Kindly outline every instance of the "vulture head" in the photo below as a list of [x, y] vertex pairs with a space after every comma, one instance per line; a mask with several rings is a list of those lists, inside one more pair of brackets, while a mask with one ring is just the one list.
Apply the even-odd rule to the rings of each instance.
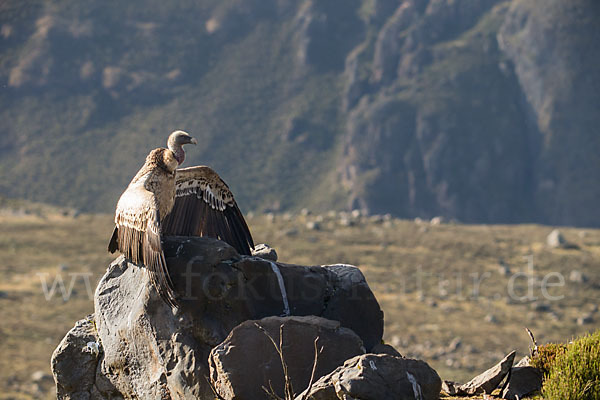
[[192, 137], [187, 133], [181, 130], [177, 130], [170, 134], [167, 143], [169, 151], [170, 149], [174, 154], [180, 166], [184, 162], [185, 158], [185, 153], [183, 149], [183, 145], [188, 144], [197, 144], [196, 139]]

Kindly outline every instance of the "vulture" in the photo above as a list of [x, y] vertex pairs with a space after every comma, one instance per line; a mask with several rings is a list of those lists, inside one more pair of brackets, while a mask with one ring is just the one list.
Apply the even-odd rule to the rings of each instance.
[[177, 169], [185, 160], [184, 144], [197, 144], [197, 141], [184, 131], [175, 131], [168, 137], [167, 148], [155, 148], [148, 155], [144, 163], [118, 201], [115, 214], [115, 227], [108, 246], [109, 252], [113, 253], [117, 250], [133, 263], [145, 265], [149, 272], [151, 280], [161, 297], [171, 306], [177, 306], [174, 288], [169, 273], [162, 247], [162, 237], [167, 236], [208, 236], [223, 240], [234, 247], [241, 254], [250, 255], [254, 245], [250, 231], [230, 189], [215, 171], [206, 166], [199, 166]]

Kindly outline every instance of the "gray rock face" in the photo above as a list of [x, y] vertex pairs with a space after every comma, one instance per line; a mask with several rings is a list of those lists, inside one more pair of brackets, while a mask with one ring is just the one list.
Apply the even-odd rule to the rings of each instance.
[[[272, 387], [277, 395], [284, 397], [284, 375], [280, 358], [272, 342], [255, 324], [259, 325], [279, 344], [288, 368], [288, 374], [294, 391], [301, 391], [309, 385], [315, 356], [314, 341], [318, 336], [317, 348], [322, 350], [318, 357], [317, 367], [315, 371], [315, 380], [331, 372], [350, 358], [364, 353], [364, 347], [359, 337], [349, 329], [340, 327], [338, 322], [312, 316], [306, 317], [269, 317], [256, 321], [247, 321], [233, 329], [227, 339], [213, 349], [209, 361], [212, 382], [217, 392], [225, 399], [249, 400], [266, 398], [265, 388]], [[282, 335], [280, 339], [280, 326]]]
[[[284, 313], [284, 304], [278, 278], [273, 270], [279, 270], [286, 293], [290, 312], [294, 315], [315, 315], [339, 321], [341, 326], [354, 330], [368, 350], [381, 340], [383, 329], [383, 313], [359, 270], [351, 266], [310, 267], [278, 264], [255, 257], [241, 257], [228, 244], [209, 238], [174, 238], [165, 239], [164, 247], [170, 271], [177, 293], [181, 296], [179, 309], [173, 310], [160, 299], [149, 281], [146, 269], [126, 262], [122, 257], [115, 260], [99, 283], [94, 297], [96, 336], [91, 333], [92, 322], [69, 332], [53, 356], [54, 373], [60, 398], [119, 398], [135, 395], [141, 398], [181, 399], [188, 398], [213, 398], [208, 382], [208, 357], [211, 350], [225, 339], [233, 328], [243, 322]], [[92, 339], [101, 343], [97, 365], [91, 355], [83, 354], [85, 369], [62, 367]]]
[[303, 393], [295, 398], [299, 400], [308, 394], [311, 400], [336, 400], [351, 399], [374, 400], [388, 399], [405, 400], [438, 400], [442, 383], [436, 371], [423, 361], [401, 358], [388, 355], [365, 354], [346, 361], [344, 365], [320, 379], [314, 384], [309, 393]]

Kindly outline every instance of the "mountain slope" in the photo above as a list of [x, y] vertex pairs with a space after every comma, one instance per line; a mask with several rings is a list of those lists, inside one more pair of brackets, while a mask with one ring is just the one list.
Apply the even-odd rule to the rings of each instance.
[[403, 217], [442, 215], [475, 222], [537, 222], [600, 226], [596, 203], [600, 190], [600, 137], [597, 133], [600, 78], [596, 66], [600, 56], [596, 44], [600, 29], [592, 22], [600, 13], [592, 0], [553, 0], [548, 8], [542, 1], [494, 0], [330, 0], [326, 1], [250, 0], [110, 3], [66, 0], [54, 3], [10, 0], [0, 5], [0, 117], [4, 122], [0, 137], [0, 191], [5, 195], [61, 204], [91, 211], [109, 211], [149, 150], [162, 145], [170, 130], [185, 129], [199, 139], [200, 145], [190, 149], [187, 164], [208, 164], [216, 168], [231, 185], [244, 209], [335, 208], [360, 208], [370, 212], [390, 212]]

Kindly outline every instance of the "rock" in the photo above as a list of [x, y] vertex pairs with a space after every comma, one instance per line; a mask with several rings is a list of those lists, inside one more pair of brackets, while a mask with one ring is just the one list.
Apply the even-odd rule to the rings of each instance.
[[306, 223], [306, 228], [310, 230], [319, 230], [321, 229], [321, 225], [318, 222], [314, 221], [310, 221]]
[[341, 226], [349, 227], [355, 225], [355, 221], [351, 219], [348, 217], [345, 216], [340, 218], [339, 222]]
[[449, 381], [444, 381], [443, 386], [443, 390], [450, 395], [456, 395], [461, 396], [478, 394], [482, 393], [491, 394], [505, 377], [509, 372], [513, 364], [516, 352], [514, 350], [493, 367], [477, 376], [467, 383], [462, 385]]
[[435, 216], [437, 217], [433, 217], [430, 221], [430, 225], [436, 226], [434, 225], [439, 225], [443, 224], [447, 222], [445, 218], [441, 216]]
[[403, 357], [394, 347], [388, 344], [381, 343], [376, 345], [372, 348], [371, 352], [375, 354], [385, 354], [397, 357]]
[[587, 282], [588, 278], [587, 277], [584, 273], [579, 270], [572, 270], [569, 275], [569, 281], [576, 283], [583, 283]]
[[[163, 302], [150, 282], [146, 269], [127, 262], [121, 256], [113, 262], [99, 283], [94, 296], [94, 319], [84, 325], [85, 331], [78, 327], [67, 335], [53, 355], [53, 371], [61, 398], [117, 398], [126, 397], [149, 398], [214, 398], [207, 380], [209, 374], [208, 357], [212, 348], [221, 343], [237, 325], [245, 321], [290, 313], [297, 316], [314, 315], [338, 321], [342, 327], [352, 329], [361, 339], [367, 351], [381, 341], [383, 330], [383, 314], [361, 271], [350, 265], [312, 266], [283, 265], [256, 257], [242, 257], [230, 246], [223, 242], [208, 238], [166, 237], [164, 243], [165, 256], [176, 291], [180, 297], [178, 309], [172, 309]], [[89, 342], [103, 344], [97, 349], [100, 356], [98, 365], [92, 345], [88, 353], [78, 354]], [[91, 334], [94, 321], [98, 333]]]
[[[263, 388], [272, 387], [277, 395], [284, 396], [284, 376], [280, 358], [272, 342], [255, 324], [255, 321], [246, 321], [232, 330], [227, 339], [212, 350], [209, 359], [211, 380], [218, 394], [225, 399], [260, 399], [266, 397]], [[277, 344], [282, 343], [282, 352], [288, 368], [288, 373], [293, 389], [299, 392], [308, 387], [314, 361], [314, 340], [318, 337], [317, 348], [324, 348], [319, 355], [315, 376], [315, 380], [331, 372], [343, 364], [345, 360], [364, 353], [364, 349], [361, 339], [351, 330], [340, 326], [339, 322], [312, 316], [304, 317], [267, 317], [256, 322], [267, 331]], [[282, 337], [280, 340], [280, 326], [282, 326]]]
[[594, 321], [593, 314], [589, 313], [587, 313], [577, 318], [577, 324], [581, 326], [581, 325], [585, 325], [590, 324]]
[[51, 359], [51, 367], [56, 385], [57, 399], [88, 399], [94, 385], [97, 366], [102, 351], [100, 346], [96, 347], [100, 340], [94, 326], [93, 316], [89, 316], [77, 322], [73, 328], [68, 332], [54, 352]]
[[494, 324], [498, 322], [497, 318], [492, 314], [487, 314], [484, 319], [485, 321], [486, 322]]
[[252, 252], [252, 255], [258, 257], [275, 262], [278, 258], [276, 251], [272, 248], [266, 244], [257, 244]]
[[555, 229], [547, 236], [546, 241], [547, 246], [551, 248], [557, 248], [564, 247], [567, 243], [563, 235], [562, 234], [558, 229]]
[[539, 369], [529, 366], [512, 367], [508, 382], [501, 395], [502, 399], [519, 400], [534, 392], [541, 390], [543, 375]]
[[407, 399], [438, 400], [441, 388], [441, 380], [438, 374], [424, 361], [396, 357], [384, 354], [364, 354], [348, 360], [334, 371], [315, 382], [310, 391], [306, 391], [295, 398], [299, 400], [308, 395], [311, 400], [332, 400], [353, 399], [370, 400], [393, 399], [402, 400]]
[[52, 381], [53, 379], [51, 375], [44, 371], [40, 370], [34, 372], [31, 376], [31, 381], [37, 383], [45, 381]]

